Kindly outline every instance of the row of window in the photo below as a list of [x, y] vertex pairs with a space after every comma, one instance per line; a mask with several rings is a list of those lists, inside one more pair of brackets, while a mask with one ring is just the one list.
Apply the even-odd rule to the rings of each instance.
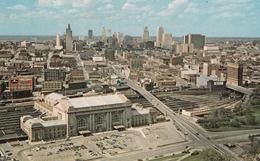
[[[95, 118], [95, 124], [98, 125], [102, 125], [104, 121], [104, 118], [101, 116], [99, 116]], [[86, 125], [86, 119], [82, 118], [80, 119], [79, 119], [77, 123], [78, 123], [78, 127], [85, 127]], [[120, 116], [117, 114], [112, 117], [112, 122], [120, 122]]]

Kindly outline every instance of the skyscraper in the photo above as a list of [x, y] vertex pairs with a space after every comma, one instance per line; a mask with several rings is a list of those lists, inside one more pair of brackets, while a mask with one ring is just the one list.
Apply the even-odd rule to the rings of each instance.
[[61, 43], [60, 34], [56, 34], [56, 42], [55, 49], [59, 49], [58, 50], [62, 49]]
[[124, 40], [125, 38], [124, 44], [124, 48], [132, 48], [133, 46], [133, 37], [129, 35], [125, 35], [125, 36]]
[[182, 43], [185, 44], [194, 44], [194, 49], [200, 50], [204, 50], [203, 49], [206, 43], [206, 37], [204, 35], [198, 34], [189, 34], [182, 37]]
[[236, 86], [240, 86], [242, 85], [243, 69], [243, 64], [238, 63], [234, 63], [228, 62], [227, 65], [227, 84], [235, 85]]
[[157, 29], [156, 42], [156, 47], [163, 47], [161, 46], [162, 44], [162, 36], [164, 32], [162, 25], [161, 27], [160, 25]]
[[161, 47], [165, 49], [172, 49], [172, 34], [168, 33], [163, 33], [162, 36], [162, 42]]
[[70, 24], [68, 24], [68, 28], [66, 30], [66, 50], [68, 51], [72, 51], [73, 44], [72, 43], [73, 39], [72, 38], [72, 31], [70, 27]]
[[119, 32], [117, 32], [117, 41], [119, 45], [119, 46], [123, 46], [124, 40], [124, 34]]
[[92, 40], [93, 38], [93, 31], [92, 30], [88, 30], [88, 40]]
[[149, 41], [149, 31], [146, 25], [144, 29], [143, 28], [142, 37], [142, 41], [145, 42]]
[[103, 27], [102, 32], [102, 42], [106, 42], [106, 32], [105, 27]]

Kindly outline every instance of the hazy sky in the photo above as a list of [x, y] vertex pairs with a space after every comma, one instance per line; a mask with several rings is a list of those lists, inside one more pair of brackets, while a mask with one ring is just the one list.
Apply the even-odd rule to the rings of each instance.
[[[100, 36], [103, 26], [108, 30], [109, 28], [112, 32], [122, 32], [126, 35], [141, 36], [143, 27], [147, 26], [151, 36], [156, 36], [156, 31], [158, 26], [163, 26], [165, 33], [172, 33], [172, 35], [178, 37], [189, 33], [202, 34], [211, 37], [228, 37], [232, 36], [237, 37], [260, 37], [260, 0], [18, 0], [1, 0], [0, 5], [0, 35], [54, 35], [58, 33], [63, 34], [66, 29], [69, 22], [74, 36], [78, 35], [82, 35], [86, 36], [89, 29], [92, 29], [94, 36]], [[107, 32], [107, 37], [111, 34]]]

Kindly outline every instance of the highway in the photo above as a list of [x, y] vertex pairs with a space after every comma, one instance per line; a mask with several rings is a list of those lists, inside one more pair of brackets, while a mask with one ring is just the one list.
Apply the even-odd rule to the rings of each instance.
[[186, 120], [176, 114], [168, 107], [150, 93], [136, 84], [130, 80], [125, 78], [126, 81], [129, 86], [140, 93], [142, 95], [156, 107], [160, 112], [169, 117], [173, 124], [174, 125], [175, 124], [181, 129], [183, 133], [187, 132], [188, 136], [191, 140], [200, 142], [200, 143], [203, 147], [212, 148], [216, 149], [216, 150], [225, 155], [229, 156], [232, 160], [239, 161], [240, 159], [234, 153], [219, 145], [216, 141], [208, 139], [207, 138], [208, 136], [204, 135], [205, 131]]

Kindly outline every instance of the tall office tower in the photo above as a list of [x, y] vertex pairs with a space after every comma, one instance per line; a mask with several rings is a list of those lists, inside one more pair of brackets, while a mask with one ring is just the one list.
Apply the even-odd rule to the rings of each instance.
[[168, 33], [163, 33], [162, 36], [162, 43], [161, 47], [165, 49], [172, 49], [172, 34]]
[[206, 45], [206, 37], [204, 35], [198, 34], [189, 34], [182, 37], [182, 44], [194, 44], [194, 49], [201, 50], [203, 50], [205, 45]]
[[124, 42], [124, 48], [132, 48], [133, 46], [133, 37], [129, 35], [125, 35]]
[[88, 40], [92, 40], [93, 38], [93, 31], [92, 30], [88, 30]]
[[78, 36], [78, 40], [83, 41], [85, 40], [85, 37], [83, 36]]
[[143, 28], [142, 37], [142, 41], [145, 42], [149, 41], [149, 31], [146, 25], [144, 29]]
[[61, 43], [60, 34], [57, 34], [56, 37], [56, 42], [55, 49], [59, 50], [62, 49]]
[[105, 27], [103, 27], [102, 32], [102, 42], [106, 42], [106, 32]]
[[57, 34], [56, 37], [56, 46], [60, 46], [60, 34]]
[[161, 47], [162, 41], [162, 35], [164, 32], [162, 25], [161, 27], [160, 25], [157, 29], [156, 42], [156, 47]]
[[123, 46], [124, 42], [124, 34], [119, 32], [117, 32], [116, 36], [118, 44], [120, 45], [118, 46]]
[[70, 24], [68, 24], [68, 28], [66, 30], [66, 50], [68, 51], [72, 51], [73, 43], [72, 45], [73, 41], [72, 36], [72, 31], [70, 27]]
[[242, 84], [242, 80], [243, 68], [243, 64], [235, 63], [227, 63], [227, 84], [238, 86], [241, 86]]

